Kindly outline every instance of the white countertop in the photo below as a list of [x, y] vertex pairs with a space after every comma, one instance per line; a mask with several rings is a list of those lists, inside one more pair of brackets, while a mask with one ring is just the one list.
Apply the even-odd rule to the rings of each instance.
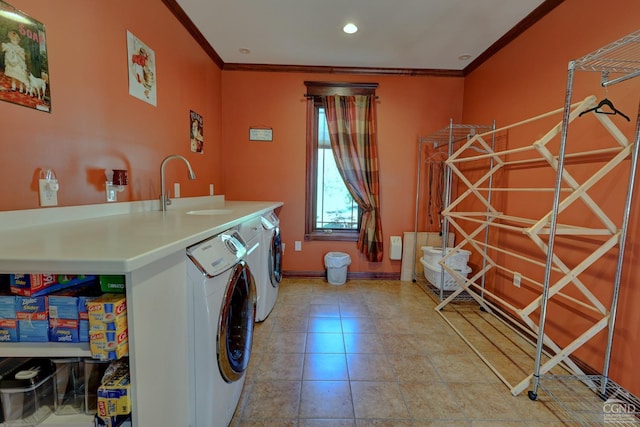
[[[158, 210], [158, 201], [138, 202], [0, 212], [0, 273], [116, 274], [121, 274], [133, 271], [241, 223], [249, 218], [282, 206], [282, 202], [224, 201], [224, 195], [175, 200], [165, 213]], [[233, 212], [214, 215], [188, 215], [187, 211], [212, 208], [229, 210]]]

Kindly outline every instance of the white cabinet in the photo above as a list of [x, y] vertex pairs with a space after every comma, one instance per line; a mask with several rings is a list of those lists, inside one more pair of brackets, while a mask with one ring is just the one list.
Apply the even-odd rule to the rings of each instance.
[[[156, 426], [189, 427], [192, 417], [188, 398], [190, 389], [186, 284], [186, 247], [233, 227], [249, 219], [282, 206], [282, 202], [228, 202], [221, 196], [175, 200], [170, 210], [164, 213], [158, 210], [157, 203], [141, 202], [0, 212], [0, 273], [115, 274], [125, 274], [129, 335], [129, 351], [132, 394], [132, 424], [137, 427]], [[0, 356], [90, 357], [88, 344], [27, 343], [0, 344]], [[94, 425], [89, 417], [81, 416], [70, 418], [52, 416], [42, 425], [49, 426], [62, 425], [66, 427]], [[188, 215], [188, 210], [224, 208], [225, 215]]]

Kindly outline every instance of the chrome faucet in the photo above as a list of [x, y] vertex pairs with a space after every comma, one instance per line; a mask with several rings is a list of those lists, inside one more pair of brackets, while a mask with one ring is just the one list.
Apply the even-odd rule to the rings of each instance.
[[170, 160], [175, 159], [179, 159], [185, 162], [187, 166], [188, 170], [188, 179], [193, 180], [197, 178], [188, 160], [184, 156], [175, 154], [167, 156], [162, 162], [160, 170], [161, 178], [161, 193], [160, 200], [161, 210], [165, 213], [167, 206], [171, 204], [171, 201], [169, 197], [165, 192], [165, 166]]

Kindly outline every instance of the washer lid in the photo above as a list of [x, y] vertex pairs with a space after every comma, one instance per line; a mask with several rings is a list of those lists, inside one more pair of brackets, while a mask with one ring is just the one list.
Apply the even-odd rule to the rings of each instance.
[[231, 268], [241, 260], [246, 254], [246, 249], [239, 239], [236, 232], [226, 232], [187, 248], [187, 255], [201, 271], [210, 277], [216, 276]]

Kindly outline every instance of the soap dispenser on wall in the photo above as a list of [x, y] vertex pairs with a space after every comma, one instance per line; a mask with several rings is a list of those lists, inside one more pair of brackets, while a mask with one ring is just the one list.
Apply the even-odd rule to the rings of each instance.
[[52, 168], [42, 168], [40, 171], [39, 186], [40, 206], [44, 207], [49, 206], [57, 206], [58, 203], [57, 198], [57, 193], [59, 189], [59, 184], [55, 174]]
[[106, 198], [107, 202], [113, 202], [117, 201], [117, 193], [124, 191], [125, 187], [124, 186], [128, 185], [128, 181], [127, 170], [113, 169], [114, 170], [107, 169], [105, 171], [106, 181], [105, 185], [106, 193]]

